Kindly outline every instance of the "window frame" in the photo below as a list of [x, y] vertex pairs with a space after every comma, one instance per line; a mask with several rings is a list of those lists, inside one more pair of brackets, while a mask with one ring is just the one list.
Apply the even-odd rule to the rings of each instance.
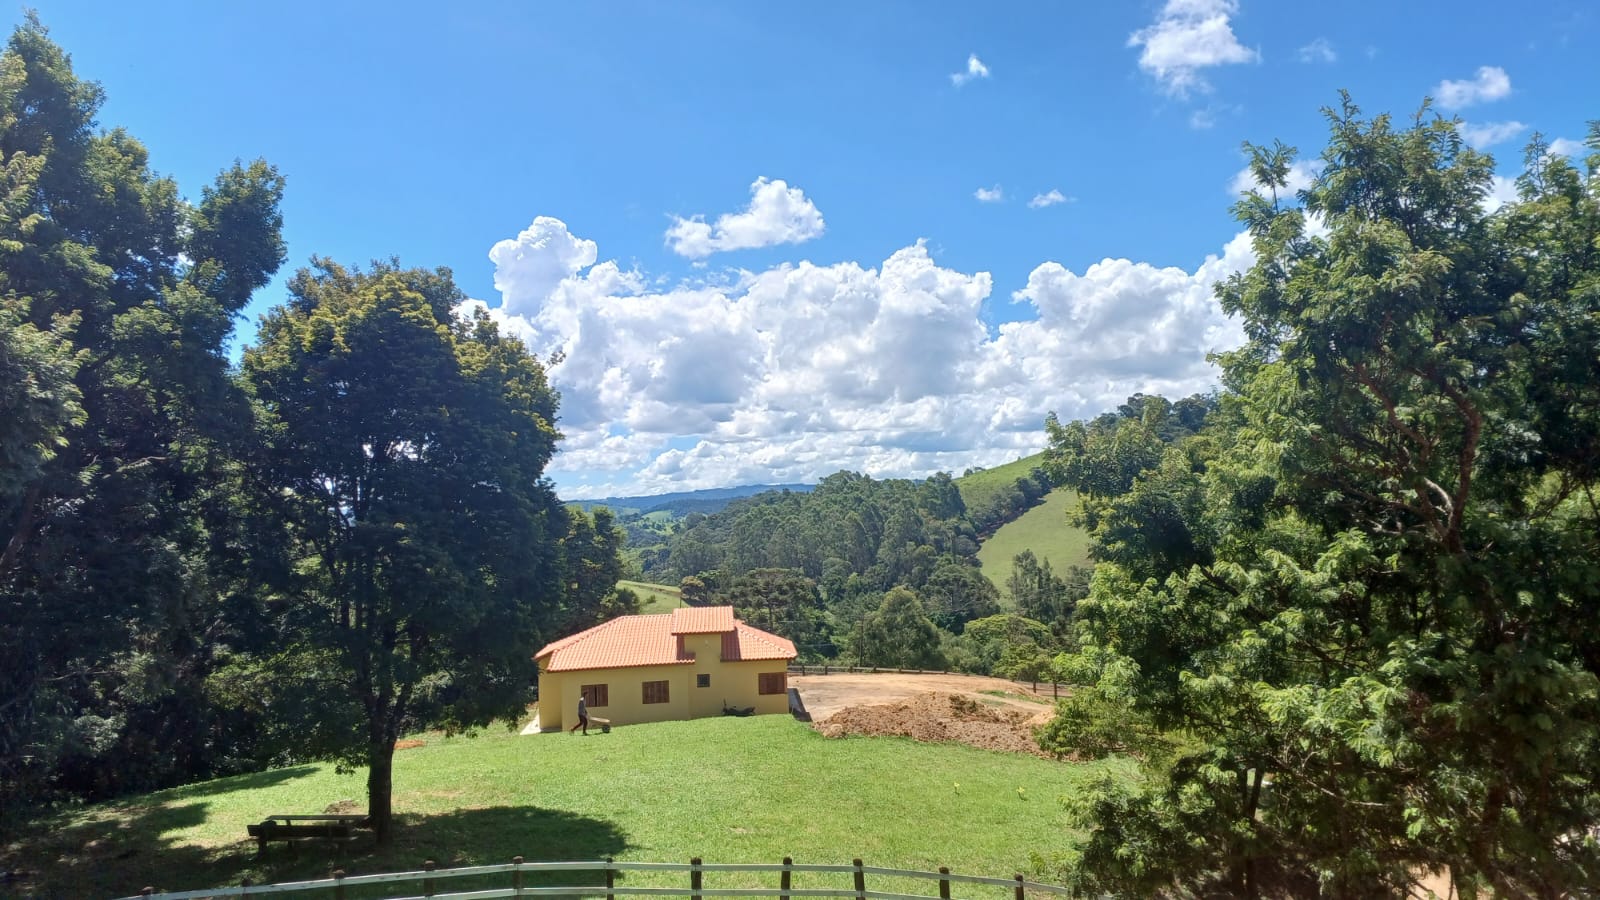
[[710, 673], [697, 673], [696, 678], [696, 688], [709, 688], [711, 685], [711, 677]]
[[585, 700], [587, 709], [605, 708], [608, 704], [609, 683], [604, 683], [580, 685], [580, 695]]
[[[646, 681], [642, 683], [642, 702], [647, 705], [670, 703], [670, 680], [656, 680], [654, 681]], [[652, 688], [658, 689], [659, 695], [653, 697]]]
[[[788, 689], [787, 684], [787, 671], [782, 672], [768, 672], [758, 673], [758, 695], [767, 696], [786, 694]], [[770, 678], [776, 678], [779, 686], [777, 690], [769, 690], [768, 686]]]

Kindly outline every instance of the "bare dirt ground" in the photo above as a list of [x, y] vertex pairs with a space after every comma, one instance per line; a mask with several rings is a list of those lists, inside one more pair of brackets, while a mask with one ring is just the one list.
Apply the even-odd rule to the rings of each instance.
[[837, 737], [851, 734], [904, 736], [923, 741], [957, 741], [985, 749], [1045, 755], [1033, 740], [1033, 730], [1053, 716], [1054, 708], [1048, 684], [1040, 693], [1007, 680], [977, 676], [929, 674], [864, 673], [791, 676], [789, 684], [797, 689], [813, 721], [813, 727], [826, 736]]

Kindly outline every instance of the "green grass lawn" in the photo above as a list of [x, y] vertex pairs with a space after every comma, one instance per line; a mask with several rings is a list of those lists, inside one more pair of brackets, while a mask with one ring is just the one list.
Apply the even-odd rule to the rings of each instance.
[[965, 505], [971, 509], [984, 502], [996, 492], [1009, 489], [1019, 479], [1044, 462], [1044, 452], [955, 479], [955, 483]]
[[[365, 837], [340, 851], [315, 840], [273, 845], [264, 860], [256, 860], [245, 826], [270, 814], [308, 814], [349, 798], [365, 809], [365, 772], [340, 776], [331, 765], [305, 765], [171, 789], [131, 801], [92, 807], [35, 822], [22, 839], [0, 850], [0, 864], [39, 873], [29, 889], [42, 897], [114, 897], [134, 894], [146, 884], [169, 890], [323, 877], [337, 865], [351, 874], [418, 868], [425, 857], [443, 867], [504, 862], [519, 854], [531, 861], [606, 858], [654, 861], [761, 862], [846, 863], [858, 855], [870, 865], [931, 870], [944, 864], [961, 873], [1001, 876], [1028, 871], [1030, 853], [1058, 851], [1071, 834], [1060, 800], [1101, 776], [1129, 777], [1133, 769], [1124, 761], [1078, 764], [893, 738], [827, 739], [786, 716], [698, 720], [621, 727], [608, 734], [523, 736], [498, 728], [471, 738], [425, 734], [426, 746], [396, 752], [393, 802], [400, 824], [392, 847], [380, 851]], [[707, 875], [706, 887], [754, 886], [763, 875]], [[649, 873], [629, 876], [635, 883], [684, 877]]]
[[639, 595], [641, 603], [640, 614], [656, 614], [665, 613], [684, 605], [681, 596], [681, 592], [678, 587], [624, 580], [618, 582], [618, 587], [631, 589]]
[[[1087, 554], [1088, 536], [1083, 530], [1068, 525], [1066, 518], [1068, 511], [1076, 507], [1076, 494], [1069, 489], [1059, 488], [1052, 491], [1041, 504], [1029, 510], [1017, 519], [1003, 526], [992, 536], [981, 544], [978, 555], [984, 574], [1005, 594], [1005, 582], [1011, 573], [1013, 558], [1024, 550], [1030, 550], [1042, 560], [1047, 560], [1058, 575], [1072, 565], [1090, 565]], [[1009, 597], [1004, 595], [1003, 602], [1009, 602]]]

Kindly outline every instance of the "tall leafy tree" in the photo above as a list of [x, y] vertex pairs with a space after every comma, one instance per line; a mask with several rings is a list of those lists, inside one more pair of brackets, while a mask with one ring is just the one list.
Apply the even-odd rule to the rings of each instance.
[[610, 510], [604, 507], [596, 507], [591, 515], [574, 506], [567, 509], [568, 530], [561, 543], [564, 554], [565, 589], [561, 598], [563, 612], [556, 630], [563, 634], [577, 632], [619, 615], [637, 612], [637, 599], [633, 594], [621, 595], [615, 589], [624, 571], [621, 553], [624, 537]]
[[31, 13], [0, 52], [0, 366], [6, 370], [0, 398], [0, 608], [0, 810], [56, 790], [88, 796], [153, 787], [216, 771], [229, 742], [249, 739], [216, 732], [199, 690], [211, 661], [202, 635], [221, 619], [223, 587], [209, 544], [229, 459], [247, 429], [242, 398], [230, 381], [223, 343], [252, 291], [266, 283], [283, 259], [278, 208], [284, 181], [266, 163], [234, 164], [194, 203], [183, 200], [175, 183], [150, 171], [146, 148], [123, 130], [102, 131], [95, 120], [105, 94], [74, 74], [70, 60]]
[[[1580, 896], [1600, 882], [1600, 641], [1600, 525], [1594, 448], [1600, 440], [1600, 155], [1579, 171], [1535, 141], [1516, 205], [1486, 213], [1492, 161], [1465, 146], [1453, 123], [1425, 115], [1397, 130], [1386, 115], [1366, 119], [1348, 99], [1329, 114], [1330, 138], [1320, 178], [1297, 199], [1286, 190], [1291, 147], [1250, 147], [1259, 189], [1235, 208], [1254, 238], [1256, 264], [1218, 289], [1224, 307], [1241, 318], [1250, 342], [1221, 360], [1229, 388], [1220, 417], [1233, 423], [1192, 446], [1170, 448], [1110, 502], [1096, 544], [1100, 564], [1078, 618], [1083, 651], [1062, 661], [1092, 687], [1075, 696], [1069, 733], [1106, 734], [1085, 717], [1097, 711], [1130, 724], [1148, 776], [1135, 789], [1104, 788], [1078, 805], [1092, 832], [1071, 859], [1083, 887], [1148, 895], [1185, 886], [1234, 895], [1402, 896], [1428, 871], [1449, 871], [1463, 896]], [[1147, 542], [1140, 521], [1158, 520]]]
[[390, 837], [392, 760], [395, 740], [407, 725], [465, 728], [521, 714], [535, 670], [531, 658], [545, 627], [561, 612], [566, 515], [541, 473], [555, 449], [557, 400], [538, 361], [481, 315], [464, 322], [452, 312], [462, 298], [447, 270], [428, 271], [381, 264], [364, 273], [323, 260], [293, 278], [288, 302], [263, 318], [257, 345], [244, 352], [243, 376], [259, 405], [263, 447], [251, 464], [264, 498], [289, 529], [294, 557], [270, 609], [282, 637], [283, 653], [259, 666], [266, 689], [304, 702], [277, 704], [302, 716], [303, 751], [368, 766], [369, 814], [380, 841]]
[[917, 595], [912, 589], [903, 586], [894, 588], [884, 594], [879, 606], [862, 620], [854, 636], [853, 647], [859, 662], [869, 665], [923, 668], [941, 668], [945, 662], [940, 648], [942, 633], [925, 613]]
[[814, 655], [824, 633], [824, 614], [816, 584], [801, 572], [785, 569], [757, 569], [728, 579], [726, 586], [717, 592], [717, 600], [733, 605], [740, 619], [754, 626], [793, 640], [806, 658]]

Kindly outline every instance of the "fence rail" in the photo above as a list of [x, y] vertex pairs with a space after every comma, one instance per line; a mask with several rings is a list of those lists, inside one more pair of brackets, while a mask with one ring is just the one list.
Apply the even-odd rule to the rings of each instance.
[[[1067, 888], [1026, 880], [1020, 873], [1009, 879], [951, 873], [946, 866], [936, 872], [867, 866], [858, 858], [849, 865], [797, 864], [787, 857], [779, 864], [709, 864], [696, 857], [687, 864], [654, 862], [618, 862], [613, 860], [528, 862], [518, 855], [511, 863], [440, 869], [430, 859], [417, 871], [349, 876], [339, 869], [328, 879], [258, 885], [249, 884], [188, 891], [158, 893], [151, 887], [122, 900], [214, 900], [312, 893], [344, 900], [348, 889], [369, 885], [419, 886], [422, 893], [388, 894], [384, 900], [488, 900], [492, 898], [546, 897], [582, 897], [653, 896], [702, 898], [711, 897], [775, 897], [780, 898], [829, 897], [888, 900], [952, 900], [952, 884], [1009, 888], [1014, 900], [1024, 900], [1027, 893], [1069, 895]], [[704, 873], [770, 873], [779, 875], [779, 887], [705, 887]], [[937, 895], [911, 894], [867, 889], [867, 876], [937, 882]], [[616, 875], [629, 872], [688, 873], [688, 886], [670, 887], [619, 884]], [[603, 874], [602, 884], [536, 885], [524, 884], [530, 874], [579, 872]], [[438, 892], [440, 883], [459, 878], [480, 878], [498, 875], [509, 876], [509, 887]], [[852, 887], [794, 887], [794, 873], [852, 875]]]

